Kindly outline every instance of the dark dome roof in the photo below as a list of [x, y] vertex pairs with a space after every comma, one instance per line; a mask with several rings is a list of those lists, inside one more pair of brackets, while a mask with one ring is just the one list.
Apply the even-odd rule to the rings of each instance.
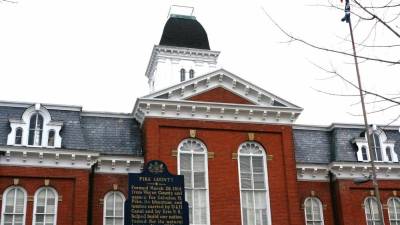
[[165, 24], [162, 36], [159, 45], [173, 46], [182, 47], [202, 49], [210, 50], [207, 34], [202, 26], [194, 17], [182, 16], [171, 15], [171, 16]]

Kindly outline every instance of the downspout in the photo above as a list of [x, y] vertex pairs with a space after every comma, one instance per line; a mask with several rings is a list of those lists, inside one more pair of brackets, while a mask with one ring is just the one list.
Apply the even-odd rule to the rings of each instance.
[[94, 196], [93, 198], [94, 192], [94, 184], [95, 170], [98, 164], [97, 160], [96, 162], [91, 165], [91, 167], [89, 175], [88, 198], [87, 217], [87, 225], [93, 225], [93, 202]]
[[333, 221], [335, 225], [339, 225], [339, 215], [337, 198], [335, 186], [334, 179], [334, 175], [330, 170], [329, 173], [329, 185], [332, 205], [333, 217]]

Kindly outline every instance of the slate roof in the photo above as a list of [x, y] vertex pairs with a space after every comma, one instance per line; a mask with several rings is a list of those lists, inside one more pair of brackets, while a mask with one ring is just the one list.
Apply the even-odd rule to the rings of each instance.
[[[61, 121], [63, 124], [60, 134], [62, 138], [61, 149], [68, 149], [95, 151], [104, 154], [142, 156], [141, 132], [137, 121], [133, 118], [122, 118], [117, 116], [113, 117], [107, 116], [87, 116], [88, 113], [82, 113], [82, 111], [47, 109], [51, 116], [52, 121]], [[10, 130], [9, 119], [21, 119], [23, 113], [28, 107], [16, 107], [0, 106], [0, 146], [7, 146], [7, 137], [11, 129]]]
[[[295, 149], [296, 163], [303, 163], [326, 164], [332, 162], [357, 162], [356, 152], [357, 148], [352, 142], [353, 139], [359, 137], [364, 130], [362, 125], [340, 125], [334, 124], [330, 127], [296, 126], [293, 130], [293, 136]], [[400, 133], [397, 127], [389, 127], [384, 130], [388, 140], [395, 141], [395, 151], [400, 158]], [[384, 126], [377, 126], [381, 128]]]
[[101, 117], [83, 116], [81, 122], [83, 130], [84, 136], [88, 145], [89, 149], [93, 149], [101, 152], [105, 154], [130, 154], [141, 155], [141, 134], [139, 125], [134, 119], [128, 118], [117, 118]]

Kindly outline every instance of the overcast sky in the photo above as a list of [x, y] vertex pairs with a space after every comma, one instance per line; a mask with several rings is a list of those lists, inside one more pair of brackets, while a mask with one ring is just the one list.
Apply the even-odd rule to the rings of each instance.
[[[131, 112], [137, 98], [148, 94], [147, 79], [144, 75], [153, 46], [158, 44], [171, 5], [185, 5], [195, 7], [194, 15], [207, 31], [212, 50], [221, 51], [219, 65], [229, 71], [305, 109], [296, 123], [326, 125], [333, 123], [361, 123], [363, 118], [349, 114], [360, 114], [361, 110], [358, 97], [339, 97], [318, 93], [315, 89], [342, 94], [357, 94], [357, 92], [340, 79], [335, 78], [315, 67], [313, 63], [329, 68], [334, 68], [345, 75], [349, 80], [355, 81], [355, 71], [350, 58], [330, 54], [306, 47], [298, 43], [284, 43], [287, 39], [271, 22], [263, 12], [262, 7], [288, 31], [311, 42], [320, 44], [325, 47], [350, 49], [350, 44], [340, 38], [348, 35], [348, 25], [339, 21], [344, 12], [311, 6], [319, 1], [224, 1], [220, 0], [184, 1], [149, 0], [143, 1], [119, 0], [17, 0], [17, 3], [0, 2], [0, 100], [5, 101], [36, 102], [75, 105], [83, 106], [84, 110], [94, 111]], [[399, 94], [400, 86], [398, 69], [369, 62], [359, 65], [366, 89], [388, 95]], [[370, 115], [370, 123], [386, 124], [395, 118], [400, 112], [399, 108], [395, 107], [382, 113]], [[380, 109], [378, 104], [369, 104], [369, 110]]]

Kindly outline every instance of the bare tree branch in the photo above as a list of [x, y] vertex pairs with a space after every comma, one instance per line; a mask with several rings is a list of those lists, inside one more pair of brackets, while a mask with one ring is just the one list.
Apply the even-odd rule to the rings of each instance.
[[366, 8], [360, 4], [357, 0], [353, 0], [357, 5], [367, 13], [372, 16], [374, 17], [383, 25], [399, 38], [400, 38], [400, 34], [397, 32], [390, 26], [388, 24], [375, 14], [371, 12]]
[[[350, 53], [345, 52], [318, 46], [304, 40], [296, 37], [292, 35], [285, 30], [268, 14], [263, 7], [261, 7], [265, 14], [278, 29], [284, 34], [292, 40], [295, 41], [299, 42], [316, 49], [339, 54], [354, 57], [354, 55]], [[400, 65], [400, 60], [397, 61], [393, 61], [384, 59], [374, 58], [363, 56], [357, 55], [357, 58], [368, 60], [372, 61], [385, 63], [393, 65]]]
[[[341, 79], [350, 85], [358, 90], [359, 88], [358, 86], [347, 79], [342, 75], [336, 71], [328, 70], [312, 62], [309, 63], [311, 63], [318, 68], [326, 72], [327, 73], [333, 74]], [[393, 100], [397, 98], [389, 98], [377, 93], [373, 92], [364, 89], [361, 91], [365, 94], [367, 94], [375, 96], [380, 98], [386, 101], [394, 103], [400, 105], [400, 101]], [[320, 92], [324, 93], [321, 91], [320, 91]]]

